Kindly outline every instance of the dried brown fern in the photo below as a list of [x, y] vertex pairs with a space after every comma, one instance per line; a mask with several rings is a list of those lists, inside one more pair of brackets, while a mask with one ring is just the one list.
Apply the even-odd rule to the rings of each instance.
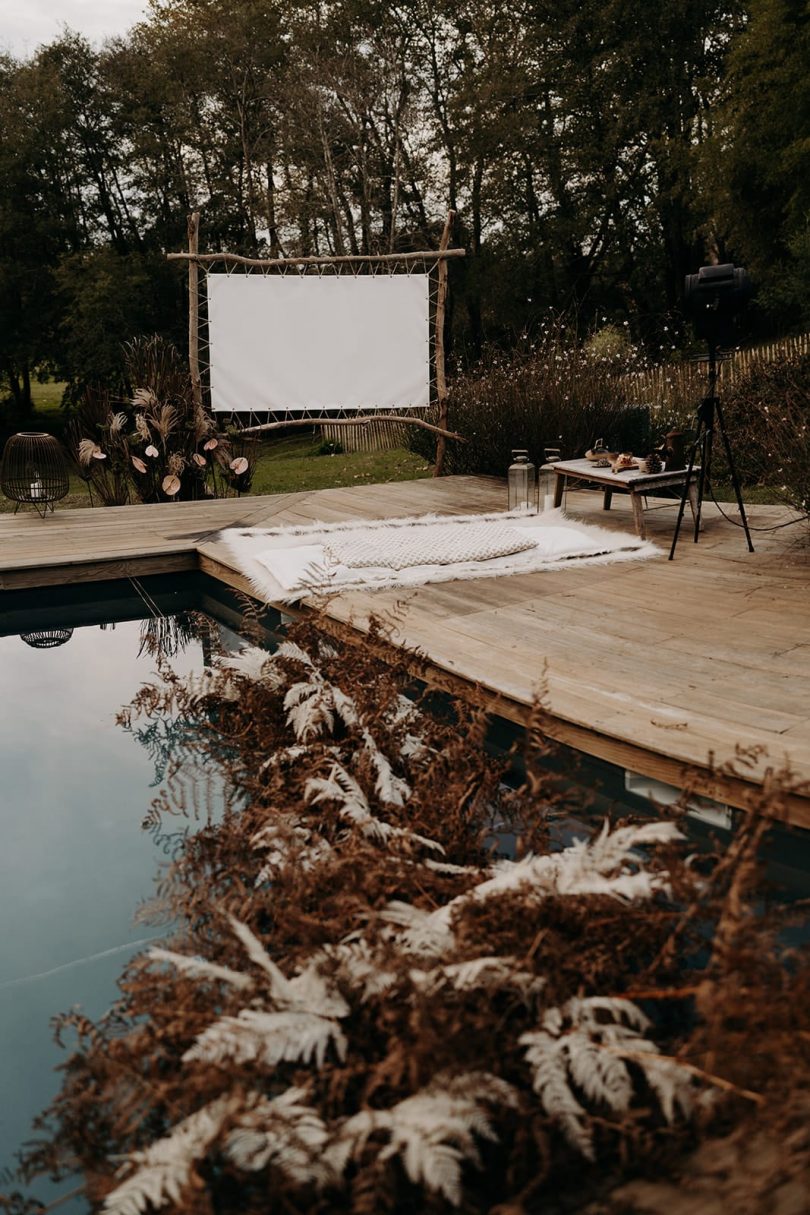
[[[483, 1210], [545, 1210], [560, 1197], [604, 1192], [632, 1172], [673, 1168], [699, 1128], [711, 1134], [712, 1119], [793, 1125], [807, 1071], [807, 967], [779, 955], [774, 918], [751, 913], [761, 818], [750, 819], [725, 857], [688, 864], [672, 827], [615, 824], [581, 845], [559, 839], [554, 816], [572, 808], [551, 769], [540, 709], [532, 717], [524, 788], [503, 787], [503, 765], [487, 758], [484, 715], [457, 699], [437, 699], [413, 678], [414, 659], [387, 646], [383, 628], [373, 628], [367, 645], [349, 645], [304, 622], [294, 625], [274, 656], [255, 648], [219, 657], [214, 672], [181, 680], [166, 664], [122, 716], [123, 725], [177, 718], [189, 724], [178, 751], [167, 758], [165, 787], [149, 818], [153, 830], [165, 815], [193, 814], [200, 804], [188, 775], [213, 771], [227, 796], [224, 816], [189, 835], [158, 890], [159, 915], [178, 924], [163, 953], [135, 957], [121, 978], [121, 998], [109, 1018], [95, 1026], [72, 1015], [59, 1023], [78, 1034], [79, 1050], [67, 1061], [63, 1089], [48, 1115], [49, 1142], [29, 1154], [25, 1170], [80, 1168], [93, 1204], [127, 1212], [147, 1194], [165, 1211], [272, 1212]], [[488, 840], [494, 817], [511, 825], [519, 840], [516, 860], [494, 865]]]

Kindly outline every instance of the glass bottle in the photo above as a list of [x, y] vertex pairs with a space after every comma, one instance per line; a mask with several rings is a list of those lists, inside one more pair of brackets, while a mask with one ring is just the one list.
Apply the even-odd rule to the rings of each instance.
[[508, 470], [507, 478], [508, 498], [508, 509], [530, 511], [534, 509], [535, 501], [535, 468], [528, 458], [528, 451], [523, 449], [515, 449], [512, 453], [512, 462]]

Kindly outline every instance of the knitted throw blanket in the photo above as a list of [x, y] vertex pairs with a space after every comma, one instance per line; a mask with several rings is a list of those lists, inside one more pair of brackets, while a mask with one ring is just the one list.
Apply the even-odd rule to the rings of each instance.
[[473, 561], [486, 561], [534, 548], [535, 540], [525, 532], [498, 522], [470, 523], [460, 527], [458, 523], [435, 521], [428, 526], [416, 523], [409, 527], [392, 528], [362, 527], [329, 535], [324, 545], [327, 555], [334, 563], [355, 569], [371, 567], [399, 570], [409, 567], [447, 565]]
[[556, 509], [536, 516], [516, 512], [444, 517], [433, 516], [309, 524], [291, 527], [230, 529], [220, 534], [233, 568], [244, 574], [259, 597], [268, 602], [291, 603], [314, 594], [417, 586], [429, 583], [520, 574], [608, 562], [637, 560], [655, 556], [659, 549], [637, 537], [572, 520]]

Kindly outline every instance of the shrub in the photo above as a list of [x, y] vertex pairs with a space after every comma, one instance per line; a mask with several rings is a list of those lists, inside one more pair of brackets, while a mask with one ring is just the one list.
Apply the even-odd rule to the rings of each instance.
[[[465, 436], [466, 443], [449, 442], [445, 466], [448, 472], [505, 475], [513, 448], [526, 448], [535, 465], [543, 464], [544, 447], [560, 447], [564, 458], [580, 456], [599, 438], [615, 450], [649, 451], [650, 438], [649, 409], [642, 405], [627, 406], [627, 390], [620, 378], [634, 366], [635, 354], [624, 343], [595, 336], [585, 347], [568, 337], [563, 326], [552, 326], [531, 348], [509, 354], [491, 353], [477, 369], [457, 378], [452, 384], [448, 403], [450, 428]], [[413, 448], [425, 456], [431, 455], [430, 439], [419, 431], [410, 438]]]
[[[768, 487], [785, 502], [810, 518], [810, 354], [776, 361], [755, 361], [745, 375], [723, 392], [722, 405], [731, 439], [735, 463], [744, 484]], [[725, 468], [721, 453], [719, 475], [723, 475]]]
[[314, 448], [314, 456], [331, 456], [344, 454], [344, 447], [339, 441], [331, 440], [323, 440]]

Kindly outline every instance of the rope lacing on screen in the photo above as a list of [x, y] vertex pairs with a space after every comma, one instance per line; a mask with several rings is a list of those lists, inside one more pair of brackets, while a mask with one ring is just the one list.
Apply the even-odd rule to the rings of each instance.
[[[342, 275], [378, 277], [404, 274], [409, 276], [428, 274], [429, 330], [433, 331], [439, 292], [437, 270], [439, 262], [405, 260], [381, 265], [370, 255], [369, 260], [345, 263], [330, 261], [301, 265], [292, 260], [289, 266], [274, 262], [266, 267], [227, 261], [216, 264], [200, 261], [198, 265], [202, 280], [199, 296], [199, 356], [204, 392], [210, 380], [210, 337], [208, 327], [208, 277], [212, 274], [296, 277], [304, 274], [322, 277], [338, 277]], [[436, 364], [434, 343], [428, 337], [431, 406], [396, 409], [401, 418], [422, 418], [433, 422], [437, 411]], [[241, 415], [240, 427], [257, 425], [268, 422], [281, 422], [290, 417], [289, 412], [269, 409], [245, 410]], [[376, 415], [379, 411], [373, 408], [363, 409], [337, 408], [329, 411], [330, 421]], [[302, 420], [320, 418], [322, 412], [305, 409], [295, 409], [294, 418]], [[230, 414], [230, 420], [236, 424], [237, 418]]]

